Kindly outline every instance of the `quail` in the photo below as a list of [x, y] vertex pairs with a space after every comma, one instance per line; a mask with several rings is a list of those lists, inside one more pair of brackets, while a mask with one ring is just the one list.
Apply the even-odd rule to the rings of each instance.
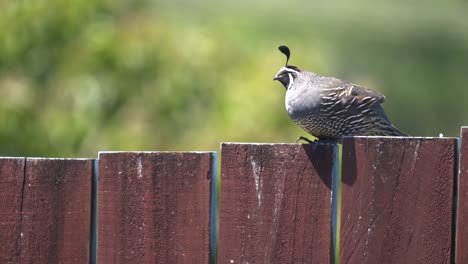
[[[307, 132], [320, 140], [335, 141], [340, 141], [343, 136], [408, 136], [395, 127], [390, 122], [381, 105], [385, 99], [383, 95], [377, 92], [355, 84], [336, 78], [323, 76], [301, 69], [297, 66], [289, 65], [290, 51], [287, 46], [280, 46], [279, 50], [286, 56], [286, 65], [280, 69], [273, 79], [282, 83], [286, 89], [285, 104], [288, 115], [295, 123]], [[298, 138], [310, 141], [305, 138]]]

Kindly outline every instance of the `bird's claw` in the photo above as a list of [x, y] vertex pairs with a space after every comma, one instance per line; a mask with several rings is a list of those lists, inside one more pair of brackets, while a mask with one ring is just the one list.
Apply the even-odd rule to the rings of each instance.
[[300, 143], [298, 142], [301, 141], [301, 140], [307, 142], [309, 144], [313, 144], [317, 142], [317, 140], [311, 140], [305, 137], [301, 136], [297, 138], [296, 143]]
[[296, 140], [296, 143], [300, 143], [298, 142], [301, 141], [301, 140], [307, 142], [309, 144], [333, 144], [340, 143], [335, 140], [329, 139], [319, 139], [311, 140], [305, 137], [301, 136]]

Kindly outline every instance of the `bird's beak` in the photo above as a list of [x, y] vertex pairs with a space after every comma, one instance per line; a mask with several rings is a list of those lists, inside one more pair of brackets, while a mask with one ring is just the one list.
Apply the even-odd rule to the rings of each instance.
[[276, 76], [272, 79], [274, 80], [278, 80], [279, 78], [280, 77]]

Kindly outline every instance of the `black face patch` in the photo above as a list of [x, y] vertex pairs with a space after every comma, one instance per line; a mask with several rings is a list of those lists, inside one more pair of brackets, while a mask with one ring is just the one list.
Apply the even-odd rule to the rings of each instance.
[[275, 80], [277, 80], [281, 82], [286, 89], [289, 85], [290, 79], [289, 74], [291, 73], [286, 72], [282, 72], [280, 75], [275, 78]]
[[281, 68], [277, 74], [276, 75], [274, 79], [279, 81], [283, 84], [286, 89], [288, 89], [291, 87], [294, 80], [297, 76], [300, 71], [298, 67], [290, 65], [287, 66], [282, 68]]

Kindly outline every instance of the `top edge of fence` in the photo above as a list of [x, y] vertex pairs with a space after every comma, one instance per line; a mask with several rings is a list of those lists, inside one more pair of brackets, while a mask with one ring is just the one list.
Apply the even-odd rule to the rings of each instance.
[[217, 152], [215, 151], [100, 151], [99, 150], [98, 155], [105, 154], [127, 154], [125, 153], [132, 154], [156, 154], [160, 153], [171, 154], [179, 154], [183, 153], [190, 154], [214, 154]]
[[[33, 161], [40, 160], [53, 160], [74, 161], [72, 160], [81, 161], [93, 161], [96, 159], [94, 158], [69, 158], [51, 157], [22, 157], [20, 158], [24, 158], [28, 160], [35, 160]], [[7, 157], [3, 157], [1, 158], [5, 158]]]
[[436, 139], [443, 140], [449, 140], [458, 139], [458, 137], [420, 137], [418, 136], [414, 137], [408, 136], [410, 137], [394, 136], [346, 136], [342, 138], [346, 138], [347, 139], [352, 138], [360, 138], [379, 139], [405, 139], [424, 140], [438, 140]]
[[5, 156], [0, 156], [0, 160], [6, 160], [10, 159], [11, 160], [25, 160], [23, 159], [32, 160], [75, 160], [88, 161], [92, 161], [96, 159], [94, 158], [68, 158], [50, 157], [23, 157]]
[[[381, 139], [404, 139], [425, 140], [449, 140], [458, 139], [458, 137], [412, 137], [390, 136], [346, 136], [342, 137], [347, 139], [358, 138]], [[248, 142], [221, 142], [220, 146], [227, 145], [248, 145], [269, 146], [275, 146], [280, 145], [289, 146], [306, 145], [310, 143], [294, 143], [274, 142], [268, 143]], [[333, 143], [328, 143], [329, 144], [333, 145]], [[323, 143], [323, 144], [327, 144], [327, 143]]]
[[[250, 145], [269, 146], [276, 146], [281, 145], [290, 146], [307, 145], [310, 143], [285, 143], [281, 142], [273, 143], [266, 143], [248, 142], [222, 142], [221, 145]], [[329, 143], [332, 144], [334, 143]]]

